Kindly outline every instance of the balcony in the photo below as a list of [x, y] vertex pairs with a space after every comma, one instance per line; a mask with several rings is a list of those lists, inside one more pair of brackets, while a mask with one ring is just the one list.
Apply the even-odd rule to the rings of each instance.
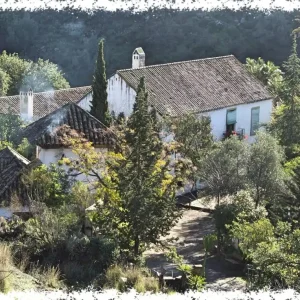
[[223, 140], [231, 136], [237, 136], [240, 140], [247, 139], [247, 136], [245, 134], [245, 129], [241, 129], [237, 130], [227, 131], [223, 133]]

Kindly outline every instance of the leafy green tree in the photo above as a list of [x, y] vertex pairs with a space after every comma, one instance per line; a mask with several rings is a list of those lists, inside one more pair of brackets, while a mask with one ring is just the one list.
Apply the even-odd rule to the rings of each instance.
[[4, 50], [0, 56], [0, 69], [1, 69], [10, 77], [11, 81], [7, 94], [10, 95], [14, 95], [19, 94], [19, 92], [25, 72], [29, 64], [29, 62], [20, 58], [19, 58], [18, 54], [14, 53], [15, 54], [9, 54], [5, 51]]
[[238, 139], [237, 137], [231, 137], [222, 142], [217, 143], [216, 148], [211, 151], [203, 163], [202, 167], [199, 171], [199, 177], [205, 184], [205, 191], [208, 196], [217, 198], [218, 205], [220, 204], [220, 200], [222, 196], [233, 194], [242, 189], [244, 189], [247, 182], [247, 165], [249, 153], [249, 149], [247, 143]]
[[30, 144], [28, 140], [25, 137], [21, 142], [16, 148], [17, 152], [24, 156], [25, 157], [30, 161], [35, 159], [36, 157], [36, 155], [35, 150], [36, 150], [35, 146]]
[[64, 77], [64, 75], [57, 65], [47, 60], [38, 59], [38, 62], [30, 62], [27, 67], [23, 75], [22, 83], [22, 89], [29, 90], [30, 88], [35, 92], [42, 92], [52, 90], [65, 89], [71, 87], [67, 81]]
[[0, 141], [0, 150], [2, 150], [6, 148], [7, 147], [9, 147], [13, 148], [13, 144], [9, 142], [5, 141]]
[[91, 114], [93, 115], [105, 125], [109, 125], [110, 119], [108, 109], [107, 92], [107, 88], [106, 69], [104, 55], [104, 40], [102, 39], [99, 43], [99, 48], [93, 80], [92, 91], [93, 89], [93, 95], [91, 109]]
[[22, 122], [19, 116], [9, 113], [7, 114], [0, 114], [0, 139], [3, 141], [12, 142], [10, 143], [15, 143], [17, 142], [20, 130], [21, 130]]
[[206, 158], [208, 154], [212, 149], [214, 145], [213, 136], [211, 132], [211, 127], [210, 118], [206, 117], [200, 117], [200, 118], [193, 114], [189, 114], [175, 119], [173, 118], [167, 121], [167, 123], [170, 129], [168, 130], [167, 134], [172, 134], [175, 140], [178, 144], [178, 154], [190, 160], [195, 168], [194, 172], [191, 172], [191, 178], [196, 184], [197, 176], [197, 170], [201, 169], [202, 165]]
[[8, 91], [11, 79], [10, 78], [8, 74], [2, 70], [0, 68], [0, 97], [6, 95]]
[[272, 205], [269, 210], [271, 213], [271, 220], [274, 222], [273, 220], [277, 221], [279, 220], [290, 223], [293, 229], [300, 227], [300, 222], [299, 224], [300, 216], [300, 158], [299, 156], [285, 163], [285, 171], [286, 175], [285, 182], [286, 187], [279, 195], [276, 200]]
[[278, 143], [276, 139], [270, 135], [264, 132], [257, 132], [256, 141], [250, 148], [250, 153], [247, 170], [247, 176], [249, 180], [249, 185], [253, 192], [253, 196], [255, 200], [256, 208], [263, 201], [270, 202], [281, 193], [284, 188], [284, 178], [285, 176], [283, 168], [284, 154], [282, 147], [278, 145]]
[[284, 287], [292, 287], [296, 288], [299, 286], [300, 264], [300, 229], [292, 230], [290, 224], [286, 223], [280, 222], [274, 227], [267, 218], [262, 218], [253, 223], [246, 221], [234, 221], [231, 230], [232, 237], [233, 237], [239, 240], [239, 246], [246, 259], [250, 260], [257, 271], [261, 273], [259, 277], [262, 281], [257, 283], [265, 286], [269, 286], [279, 281]]
[[223, 242], [225, 242], [229, 237], [229, 231], [228, 227], [232, 225], [235, 220], [236, 222], [238, 218], [246, 221], [253, 222], [262, 218], [266, 216], [267, 212], [263, 206], [256, 207], [255, 202], [250, 192], [246, 190], [241, 190], [237, 194], [230, 196], [226, 203], [222, 203], [218, 206], [213, 214], [217, 231], [221, 233]]
[[30, 170], [22, 175], [22, 182], [26, 189], [28, 199], [29, 203], [32, 207], [39, 204], [44, 204], [49, 207], [59, 207], [69, 202], [69, 198], [68, 193], [71, 186], [71, 182], [68, 177], [64, 170], [54, 165], [48, 166], [42, 165], [37, 168]]
[[284, 68], [285, 72], [283, 90], [281, 94], [282, 104], [275, 110], [273, 121], [270, 127], [272, 131], [276, 134], [281, 144], [286, 147], [286, 154], [288, 158], [292, 158], [294, 156], [293, 152], [293, 148], [299, 143], [300, 137], [300, 67], [300, 59], [297, 53], [297, 43], [296, 36], [294, 33], [293, 38], [293, 43], [292, 52], [288, 59], [284, 64]]
[[267, 86], [271, 93], [277, 98], [280, 94], [283, 82], [283, 74], [279, 67], [274, 64], [273, 62], [269, 61], [265, 62], [260, 56], [257, 60], [249, 58], [246, 59], [246, 66], [247, 70], [263, 83], [266, 87]]
[[58, 89], [69, 88], [70, 86], [64, 77], [64, 74], [59, 70], [58, 66], [52, 63], [47, 60], [45, 61], [40, 59], [36, 62], [31, 61], [20, 58], [17, 54], [8, 54], [5, 50], [0, 56], [0, 69], [7, 74], [8, 78], [10, 78], [8, 90], [6, 95], [14, 95], [19, 94], [20, 89], [27, 89], [32, 88], [34, 92], [40, 92], [47, 91], [51, 89]]

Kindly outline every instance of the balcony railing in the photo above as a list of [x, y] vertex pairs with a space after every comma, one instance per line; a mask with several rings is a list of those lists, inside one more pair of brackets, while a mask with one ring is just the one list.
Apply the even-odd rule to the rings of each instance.
[[223, 139], [225, 139], [231, 136], [237, 136], [239, 139], [244, 140], [242, 139], [247, 139], [247, 136], [245, 134], [245, 129], [238, 129], [240, 130], [227, 131], [223, 133]]

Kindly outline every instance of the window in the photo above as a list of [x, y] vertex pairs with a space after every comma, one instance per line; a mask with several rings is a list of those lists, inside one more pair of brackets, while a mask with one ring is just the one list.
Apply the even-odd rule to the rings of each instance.
[[251, 109], [251, 122], [250, 135], [255, 135], [255, 131], [257, 131], [259, 127], [259, 116], [260, 108], [258, 107], [256, 107]]
[[231, 110], [227, 110], [226, 123], [226, 132], [229, 133], [230, 133], [235, 130], [236, 118], [236, 109], [229, 109]]

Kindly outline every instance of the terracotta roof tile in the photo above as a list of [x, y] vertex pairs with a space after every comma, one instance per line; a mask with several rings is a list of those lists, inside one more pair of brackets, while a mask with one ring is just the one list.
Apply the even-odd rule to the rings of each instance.
[[11, 148], [8, 147], [0, 151], [0, 200], [9, 202], [11, 194], [21, 188], [20, 183], [20, 177], [23, 171], [30, 166], [30, 161]]
[[30, 143], [39, 145], [44, 148], [59, 147], [66, 146], [64, 141], [66, 137], [72, 137], [81, 135], [95, 145], [101, 145], [105, 146], [114, 145], [115, 140], [115, 136], [112, 131], [104, 126], [101, 122], [86, 111], [74, 103], [69, 103], [67, 104], [44, 117], [32, 123], [26, 127], [20, 135], [23, 138], [27, 138]]
[[249, 73], [243, 65], [232, 55], [226, 56], [156, 65], [148, 66], [135, 69], [120, 70], [116, 73], [126, 81], [129, 86], [136, 90], [141, 77], [145, 76], [146, 88], [149, 94], [149, 101], [161, 114], [168, 114], [172, 116], [180, 115], [184, 113], [190, 113], [205, 112], [231, 106], [264, 100], [273, 98], [267, 90], [256, 78]]
[[[34, 118], [37, 119], [42, 117], [50, 113], [68, 103], [77, 103], [92, 90], [91, 86], [85, 86], [83, 87], [79, 87], [38, 93], [33, 93], [33, 108]], [[12, 96], [0, 97], [0, 113], [10, 113], [20, 115], [20, 99], [19, 95]]]

